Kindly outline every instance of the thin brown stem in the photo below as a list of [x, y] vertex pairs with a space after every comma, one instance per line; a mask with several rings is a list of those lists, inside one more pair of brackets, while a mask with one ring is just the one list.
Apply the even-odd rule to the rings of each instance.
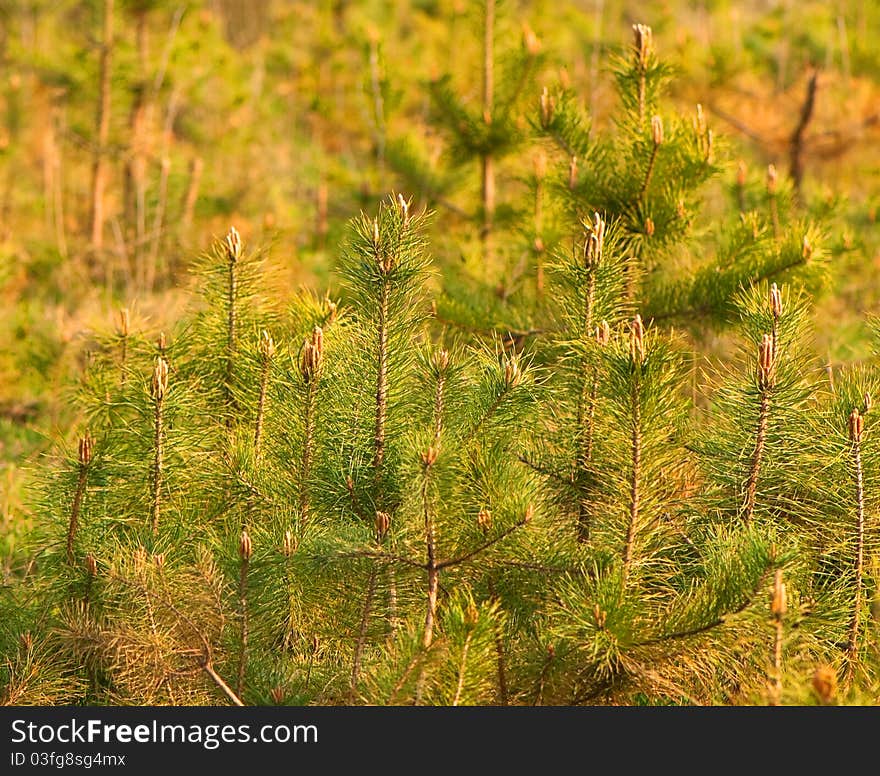
[[865, 519], [864, 484], [861, 451], [861, 444], [857, 436], [853, 443], [852, 450], [855, 483], [856, 487], [856, 549], [854, 565], [855, 585], [846, 654], [847, 662], [846, 674], [850, 680], [853, 676], [858, 655], [863, 591], [864, 562]]
[[373, 467], [376, 479], [378, 479], [384, 459], [385, 451], [385, 439], [387, 411], [388, 377], [388, 325], [389, 303], [389, 286], [387, 281], [383, 280], [380, 292], [379, 307], [377, 359], [378, 363], [377, 376]]
[[349, 702], [353, 704], [357, 696], [357, 689], [363, 652], [366, 642], [367, 633], [375, 592], [377, 577], [376, 567], [372, 567], [370, 574], [353, 657], [349, 696]]
[[304, 432], [303, 453], [300, 475], [300, 508], [303, 519], [307, 518], [310, 507], [309, 481], [311, 473], [314, 446], [315, 424], [315, 408], [317, 392], [317, 378], [310, 380], [307, 388], [305, 400], [304, 415], [305, 428]]
[[458, 673], [456, 690], [451, 706], [458, 706], [460, 701], [465, 679], [469, 650], [472, 639], [472, 632], [468, 632], [462, 648], [461, 660]]
[[66, 554], [67, 560], [70, 565], [73, 565], [75, 560], [74, 553], [74, 547], [75, 539], [78, 528], [79, 517], [83, 498], [86, 490], [88, 469], [86, 465], [80, 464], [78, 477], [72, 505], [67, 537]]
[[630, 488], [630, 501], [629, 518], [623, 558], [623, 585], [625, 586], [627, 582], [632, 563], [636, 532], [640, 514], [640, 486], [642, 441], [640, 395], [640, 386], [637, 378], [632, 387], [632, 415], [631, 450], [632, 466]]
[[151, 528], [154, 535], [158, 533], [161, 501], [161, 492], [163, 476], [164, 433], [163, 424], [163, 398], [157, 398], [154, 402], [154, 455], [152, 477], [152, 496], [151, 519]]
[[762, 459], [766, 442], [766, 438], [769, 415], [769, 391], [765, 389], [761, 391], [761, 395], [755, 445], [752, 456], [746, 488], [746, 495], [742, 509], [743, 521], [749, 525], [753, 515], [755, 504], [757, 485], [759, 477]]
[[656, 162], [659, 146], [659, 145], [655, 143], [652, 148], [651, 154], [643, 182], [638, 194], [637, 199], [638, 202], [642, 202], [646, 194], [652, 178]]
[[238, 279], [237, 274], [236, 259], [230, 258], [228, 264], [227, 289], [227, 333], [226, 356], [226, 370], [224, 388], [225, 402], [228, 410], [227, 421], [227, 427], [231, 427], [234, 407], [233, 383], [234, 373], [234, 365], [236, 346]]
[[216, 672], [210, 662], [207, 662], [202, 665], [202, 669], [233, 705], [242, 707], [245, 705], [240, 698]]
[[241, 620], [241, 636], [239, 652], [238, 669], [236, 692], [238, 696], [242, 695], [247, 667], [249, 634], [249, 612], [247, 596], [247, 588], [249, 565], [249, 558], [243, 557], [241, 563], [238, 594]]

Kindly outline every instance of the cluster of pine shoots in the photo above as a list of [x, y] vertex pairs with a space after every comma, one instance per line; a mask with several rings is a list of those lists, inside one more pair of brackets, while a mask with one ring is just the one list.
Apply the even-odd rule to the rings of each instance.
[[[638, 25], [631, 54], [617, 64], [622, 108], [614, 131], [596, 138], [566, 86], [540, 93], [533, 124], [544, 155], [541, 241], [532, 258], [538, 333], [523, 337], [481, 337], [438, 317], [440, 274], [432, 269], [426, 222], [434, 216], [399, 194], [353, 221], [339, 261], [342, 296], [302, 291], [282, 309], [263, 295], [263, 255], [245, 246], [235, 228], [213, 246], [196, 269], [202, 285], [192, 312], [167, 336], [135, 331], [126, 309], [95, 349], [74, 394], [84, 420], [63, 463], [45, 473], [31, 558], [19, 584], [0, 602], [0, 679], [6, 704], [477, 705], [875, 703], [877, 696], [877, 506], [880, 460], [871, 427], [879, 374], [866, 365], [829, 376], [810, 349], [811, 279], [823, 260], [819, 233], [794, 213], [773, 170], [761, 194], [739, 191], [715, 238], [695, 231], [703, 183], [717, 174], [716, 144], [703, 118], [660, 117], [658, 100], [666, 70], [656, 60], [649, 28]], [[696, 386], [694, 341], [672, 322], [711, 311], [728, 320], [736, 351]]]

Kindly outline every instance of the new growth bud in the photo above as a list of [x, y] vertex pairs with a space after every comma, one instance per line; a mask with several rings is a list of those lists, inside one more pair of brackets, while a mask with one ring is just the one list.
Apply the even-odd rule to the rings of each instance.
[[645, 232], [649, 237], [654, 235], [655, 231], [655, 223], [651, 217], [647, 217], [645, 221]]
[[813, 254], [813, 247], [811, 243], [806, 235], [804, 235], [802, 243], [802, 257], [805, 261], [809, 261]]
[[633, 25], [634, 39], [634, 51], [637, 64], [641, 70], [645, 70], [647, 67], [653, 52], [652, 27], [640, 24]]
[[775, 620], [780, 621], [785, 615], [787, 611], [787, 601], [786, 586], [783, 581], [783, 574], [782, 570], [775, 570], [773, 591], [771, 597], [771, 614]]
[[775, 377], [775, 359], [773, 337], [769, 334], [763, 334], [761, 342], [759, 346], [759, 355], [757, 369], [758, 385], [761, 390], [765, 390], [772, 385]]
[[645, 329], [641, 317], [637, 314], [631, 323], [630, 330], [630, 356], [633, 361], [640, 364], [644, 361], [646, 354], [644, 339], [645, 335]]
[[479, 618], [479, 612], [473, 600], [469, 600], [465, 612], [464, 623], [469, 630], [475, 627]]
[[167, 348], [167, 342], [166, 335], [164, 331], [160, 332], [156, 342], [157, 349], [160, 354], [164, 354]]
[[438, 451], [436, 447], [431, 445], [420, 454], [422, 465], [426, 468], [433, 466], [437, 459], [438, 455]]
[[380, 541], [386, 536], [390, 528], [391, 517], [387, 512], [381, 511], [377, 511], [375, 515], [374, 526], [377, 540]]
[[282, 543], [282, 552], [285, 557], [289, 558], [296, 551], [296, 544], [292, 533], [289, 529], [285, 531]]
[[80, 466], [84, 467], [88, 466], [92, 459], [94, 441], [87, 430], [84, 436], [79, 439], [78, 448], [78, 459]]
[[304, 381], [308, 384], [319, 378], [322, 370], [323, 362], [323, 331], [320, 327], [315, 326], [309, 338], [305, 339], [302, 347], [300, 359], [300, 371]]
[[523, 524], [528, 524], [534, 518], [535, 511], [534, 505], [530, 502], [527, 506], [524, 513], [523, 520]]
[[228, 259], [231, 263], [235, 263], [241, 258], [242, 246], [241, 236], [237, 230], [233, 225], [230, 229], [224, 240]]
[[248, 561], [252, 556], [253, 549], [252, 545], [252, 541], [247, 531], [242, 529], [239, 546], [239, 552], [240, 558], [244, 561]]
[[432, 366], [437, 373], [442, 375], [446, 372], [449, 366], [449, 350], [442, 348], [432, 353], [431, 362]]
[[270, 333], [265, 328], [261, 332], [259, 347], [259, 351], [264, 360], [268, 361], [274, 357], [276, 350], [274, 341]]
[[97, 563], [96, 559], [93, 554], [89, 553], [85, 557], [85, 563], [87, 571], [90, 577], [96, 577], [98, 572]]
[[769, 294], [770, 309], [774, 319], [778, 319], [782, 314], [782, 299], [781, 292], [776, 283], [771, 284], [770, 295]]
[[663, 142], [664, 137], [664, 133], [662, 120], [659, 115], [654, 115], [651, 120], [652, 139], [655, 148], [660, 146]]
[[397, 203], [402, 217], [403, 227], [406, 228], [409, 226], [410, 219], [409, 206], [409, 202], [404, 198], [402, 194], [398, 194]]
[[486, 535], [491, 528], [492, 524], [492, 512], [487, 508], [483, 507], [478, 514], [477, 519], [477, 523], [482, 532]]
[[513, 388], [519, 385], [522, 380], [522, 374], [515, 355], [505, 359], [504, 368], [504, 383], [506, 387]]
[[118, 312], [117, 328], [118, 332], [121, 337], [126, 337], [129, 335], [130, 327], [130, 315], [128, 307], [123, 307]]
[[596, 328], [596, 339], [599, 345], [603, 347], [609, 343], [611, 335], [610, 327], [607, 321], [603, 320]]
[[592, 222], [585, 222], [584, 227], [585, 227], [586, 237], [584, 247], [584, 264], [587, 269], [590, 270], [598, 266], [601, 260], [604, 246], [604, 240], [606, 224], [597, 211], [595, 212]]
[[857, 443], [861, 443], [864, 427], [864, 417], [859, 413], [858, 409], [854, 408], [853, 409], [849, 417], [849, 437], [852, 442]]
[[158, 357], [152, 374], [151, 387], [151, 394], [153, 399], [157, 402], [162, 402], [168, 388], [168, 384], [169, 368], [168, 363], [162, 356]]

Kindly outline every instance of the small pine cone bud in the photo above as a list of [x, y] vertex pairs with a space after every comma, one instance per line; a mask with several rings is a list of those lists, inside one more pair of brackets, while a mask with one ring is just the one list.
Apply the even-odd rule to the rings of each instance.
[[647, 217], [645, 220], [645, 231], [646, 235], [650, 237], [654, 235], [655, 231], [655, 223], [651, 217]]
[[123, 306], [118, 312], [117, 330], [121, 337], [126, 337], [129, 335], [130, 327], [130, 316], [129, 309]]
[[569, 174], [568, 189], [573, 190], [577, 184], [578, 164], [578, 157], [574, 155], [570, 157], [569, 170]]
[[768, 165], [767, 172], [767, 178], [766, 180], [767, 190], [770, 195], [774, 195], [777, 191], [778, 179], [778, 174], [775, 165], [771, 163]]
[[645, 329], [641, 317], [637, 314], [631, 323], [630, 332], [630, 356], [634, 362], [641, 363], [644, 361], [646, 354], [644, 339], [645, 335]]
[[244, 561], [249, 561], [252, 556], [253, 549], [252, 545], [252, 541], [246, 530], [243, 530], [241, 534], [239, 545], [239, 552], [240, 558]]
[[652, 139], [655, 147], [659, 147], [663, 143], [664, 135], [662, 119], [659, 115], [654, 115], [651, 120]]
[[864, 407], [863, 414], [867, 414], [871, 410], [872, 406], [872, 398], [869, 392], [865, 392], [864, 397]]
[[609, 343], [611, 336], [611, 332], [610, 327], [607, 321], [603, 320], [596, 328], [596, 339], [599, 345], [603, 347]]
[[406, 228], [409, 226], [410, 219], [409, 206], [409, 202], [404, 198], [402, 194], [398, 194], [397, 203], [402, 217], [403, 227]]
[[310, 337], [304, 341], [300, 362], [300, 370], [304, 380], [307, 383], [320, 376], [323, 363], [323, 331], [320, 327], [315, 326]]
[[813, 252], [813, 247], [807, 236], [805, 235], [802, 242], [802, 257], [804, 261], [808, 261], [812, 258]]
[[169, 369], [167, 361], [160, 356], [157, 361], [153, 371], [151, 383], [151, 394], [154, 400], [161, 403], [168, 389], [168, 381]]
[[519, 385], [522, 380], [522, 373], [518, 364], [518, 361], [514, 358], [505, 359], [504, 372], [504, 382], [507, 387], [513, 388]]
[[825, 665], [821, 665], [815, 669], [812, 679], [812, 686], [821, 703], [826, 706], [834, 703], [837, 690], [837, 675], [835, 671], [831, 666]]
[[547, 86], [543, 87], [540, 99], [541, 119], [542, 128], [547, 129], [553, 121], [555, 108], [555, 100], [549, 93]]
[[352, 477], [349, 474], [346, 478], [346, 487], [349, 493], [353, 495], [354, 489], [354, 485]]
[[284, 689], [280, 686], [275, 685], [270, 691], [270, 696], [275, 706], [281, 706], [286, 697], [286, 693]]
[[289, 529], [285, 531], [282, 544], [282, 552], [285, 557], [289, 558], [296, 551], [296, 544], [292, 533]]
[[90, 577], [96, 577], [98, 573], [97, 562], [93, 554], [89, 553], [85, 556], [85, 563], [87, 571]]
[[94, 441], [87, 430], [85, 435], [79, 439], [78, 448], [78, 456], [79, 464], [84, 467], [88, 466], [92, 459], [94, 442]]
[[375, 515], [374, 526], [377, 539], [381, 541], [387, 534], [390, 528], [390, 523], [391, 519], [389, 513], [382, 511], [377, 511]]
[[524, 513], [523, 520], [523, 524], [528, 524], [533, 519], [535, 511], [534, 505], [531, 503], [529, 503], [526, 508]]
[[33, 639], [32, 635], [30, 631], [26, 631], [19, 635], [19, 642], [20, 648], [23, 652], [28, 653], [32, 651], [33, 647]]
[[773, 342], [772, 336], [768, 334], [764, 334], [759, 347], [759, 354], [757, 370], [759, 387], [763, 390], [771, 386], [774, 375], [775, 364]]
[[164, 569], [166, 561], [165, 553], [157, 553], [153, 555], [153, 560], [157, 568], [160, 572]]
[[156, 342], [157, 349], [160, 354], [164, 354], [167, 348], [167, 342], [166, 335], [164, 331], [160, 332]]
[[861, 442], [864, 425], [864, 418], [859, 413], [858, 409], [854, 408], [849, 417], [849, 434], [850, 440], [856, 443]]
[[259, 345], [259, 350], [261, 355], [265, 361], [269, 361], [275, 356], [276, 349], [274, 341], [271, 335], [267, 330], [262, 329]]
[[432, 445], [422, 452], [420, 456], [421, 458], [422, 465], [426, 468], [433, 466], [437, 459], [438, 455], [438, 451], [436, 447]]
[[783, 574], [781, 570], [776, 570], [774, 577], [774, 584], [771, 599], [771, 613], [775, 620], [781, 620], [785, 615], [787, 611], [787, 601], [786, 586], [783, 581]]
[[492, 524], [492, 514], [490, 509], [483, 507], [478, 514], [477, 519], [478, 526], [484, 534], [487, 534], [491, 528]]
[[633, 25], [634, 37], [634, 46], [637, 64], [643, 70], [647, 67], [650, 57], [653, 52], [652, 27], [640, 24]]
[[378, 219], [374, 217], [372, 224], [372, 240], [374, 248], [378, 248], [380, 241], [380, 235]]
[[555, 648], [552, 643], [548, 643], [546, 650], [547, 660], [550, 661], [555, 658]]
[[771, 312], [774, 318], [779, 318], [782, 313], [782, 299], [781, 292], [776, 283], [773, 283], [771, 286], [769, 299]]
[[479, 612], [473, 600], [470, 600], [465, 610], [465, 616], [464, 621], [467, 628], [472, 630], [476, 625], [479, 618]]
[[233, 225], [230, 229], [224, 240], [228, 259], [231, 263], [235, 263], [241, 258], [242, 246], [241, 236]]
[[747, 179], [747, 166], [743, 160], [739, 160], [737, 167], [737, 185], [740, 187], [744, 187]]

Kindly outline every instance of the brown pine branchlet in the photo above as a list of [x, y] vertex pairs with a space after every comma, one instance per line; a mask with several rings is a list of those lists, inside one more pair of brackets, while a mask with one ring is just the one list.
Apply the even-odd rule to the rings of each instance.
[[93, 455], [94, 441], [87, 430], [84, 436], [79, 439], [78, 446], [78, 472], [68, 529], [66, 551], [67, 562], [72, 566], [75, 560], [74, 547], [82, 504], [88, 481], [88, 471]]
[[639, 202], [643, 201], [649, 187], [653, 174], [659, 149], [664, 140], [664, 133], [662, 120], [659, 115], [654, 115], [651, 120], [652, 148], [642, 185], [639, 191], [637, 198]]
[[[853, 569], [855, 586], [846, 651], [846, 679], [852, 681], [858, 656], [861, 631], [861, 615], [864, 584], [865, 522], [865, 501], [862, 456], [862, 444], [864, 433], [864, 417], [857, 408], [853, 408], [848, 419], [849, 438], [851, 445], [852, 466], [856, 500], [855, 548]], [[870, 397], [867, 397], [866, 405], [870, 402]]]
[[640, 494], [642, 439], [641, 403], [641, 368], [647, 355], [645, 340], [645, 330], [641, 317], [637, 313], [630, 326], [629, 353], [634, 369], [630, 398], [631, 406], [631, 470], [629, 515], [623, 556], [622, 581], [624, 587], [628, 580], [633, 558], [636, 534], [640, 516]]
[[264, 423], [266, 401], [270, 379], [272, 362], [276, 352], [275, 343], [270, 333], [264, 329], [261, 333], [259, 345], [259, 350], [261, 362], [259, 393], [254, 435], [254, 456], [259, 460], [261, 449], [261, 441]]
[[223, 243], [227, 261], [227, 332], [226, 355], [226, 370], [224, 386], [224, 395], [228, 413], [227, 418], [227, 427], [231, 427], [235, 406], [233, 388], [235, 355], [236, 351], [238, 282], [238, 264], [242, 254], [242, 243], [240, 235], [233, 225], [225, 237]]
[[120, 385], [125, 385], [126, 378], [128, 347], [128, 343], [130, 331], [130, 316], [128, 307], [119, 308], [117, 323], [117, 331], [120, 343]]
[[299, 366], [301, 377], [305, 386], [304, 407], [304, 437], [302, 458], [299, 481], [300, 499], [299, 505], [303, 519], [307, 517], [310, 505], [309, 488], [314, 447], [316, 405], [318, 386], [323, 370], [323, 360], [324, 340], [322, 327], [315, 326], [311, 334], [304, 342], [301, 350]]
[[756, 495], [762, 460], [765, 448], [770, 406], [770, 396], [776, 380], [776, 367], [775, 342], [772, 334], [764, 334], [760, 343], [757, 364], [757, 382], [760, 397], [757, 427], [755, 435], [755, 444], [752, 455], [745, 491], [745, 497], [741, 513], [743, 521], [747, 524], [751, 522], [754, 511]]
[[249, 564], [253, 553], [252, 540], [245, 528], [240, 535], [239, 546], [240, 570], [238, 593], [241, 624], [241, 634], [239, 654], [236, 694], [241, 697], [244, 685], [248, 656], [249, 626], [249, 613], [247, 595], [247, 591]]
[[771, 619], [774, 627], [774, 643], [772, 657], [772, 667], [770, 705], [777, 705], [781, 702], [782, 686], [782, 658], [784, 631], [783, 621], [787, 611], [787, 593], [782, 570], [775, 570], [773, 588], [771, 593], [770, 608]]
[[169, 368], [168, 363], [161, 355], [157, 360], [152, 375], [150, 389], [154, 410], [154, 456], [152, 472], [151, 528], [154, 535], [158, 533], [161, 503], [161, 493], [163, 477], [164, 437], [164, 423], [163, 410], [165, 398], [169, 387]]

